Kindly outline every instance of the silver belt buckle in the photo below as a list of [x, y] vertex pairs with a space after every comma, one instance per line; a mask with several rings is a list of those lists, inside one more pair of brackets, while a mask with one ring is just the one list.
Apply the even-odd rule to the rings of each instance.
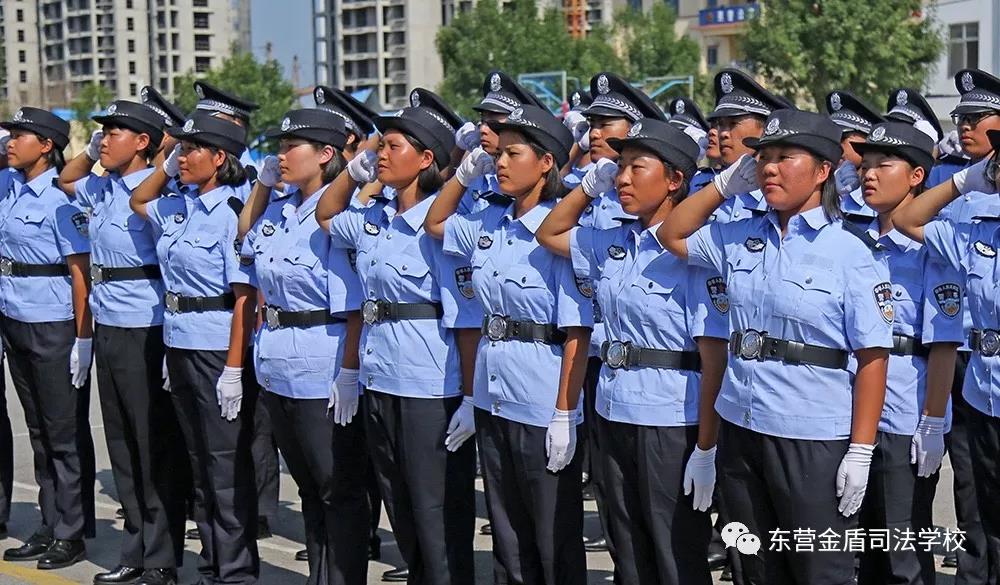
[[8, 258], [0, 258], [0, 275], [7, 276], [11, 276], [13, 268], [13, 261]]
[[742, 359], [751, 360], [759, 359], [761, 355], [763, 342], [764, 338], [762, 334], [755, 330], [749, 329], [744, 331], [741, 340], [739, 350], [739, 355]]
[[168, 312], [174, 313], [178, 312], [179, 308], [179, 301], [180, 297], [177, 293], [167, 292], [165, 295], [165, 307]]
[[605, 361], [608, 366], [613, 369], [617, 369], [624, 368], [627, 362], [628, 352], [628, 347], [625, 342], [617, 341], [613, 341], [608, 344]]
[[379, 320], [378, 302], [374, 300], [366, 300], [362, 305], [362, 317], [365, 324], [371, 325], [375, 323]]
[[97, 284], [103, 282], [103, 273], [102, 266], [94, 264], [92, 264], [90, 268], [90, 274], [92, 283]]
[[265, 306], [265, 320], [267, 324], [270, 329], [275, 330], [280, 328], [279, 317], [279, 313], [278, 309], [272, 306]]
[[980, 344], [980, 353], [986, 357], [992, 357], [1000, 353], [1000, 333], [996, 330], [988, 329], [983, 331]]
[[491, 315], [487, 323], [487, 337], [492, 341], [499, 341], [505, 338], [507, 330], [507, 318], [500, 315]]

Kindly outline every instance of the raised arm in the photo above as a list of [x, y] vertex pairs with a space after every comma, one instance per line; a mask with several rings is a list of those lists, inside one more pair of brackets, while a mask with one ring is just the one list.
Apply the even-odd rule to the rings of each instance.
[[546, 217], [535, 233], [536, 238], [539, 243], [553, 253], [565, 257], [570, 257], [570, 232], [578, 224], [581, 214], [596, 196], [612, 188], [618, 171], [616, 163], [608, 159], [601, 159], [586, 174], [580, 184], [564, 197]]
[[260, 172], [249, 197], [240, 214], [238, 224], [238, 239], [243, 239], [266, 209], [270, 199], [273, 188], [280, 180], [279, 160], [274, 156], [267, 156], [264, 161]]
[[90, 142], [85, 150], [71, 159], [59, 174], [58, 185], [68, 196], [73, 197], [76, 193], [75, 183], [89, 174], [92, 170], [100, 155], [100, 144], [103, 138], [103, 132], [99, 130], [92, 134]]
[[986, 176], [986, 169], [990, 159], [987, 158], [965, 169], [958, 171], [950, 181], [946, 181], [926, 191], [892, 215], [894, 227], [910, 238], [920, 242], [924, 242], [924, 227], [939, 214], [942, 209], [959, 196], [975, 191], [993, 193], [997, 191], [997, 185], [991, 185]]
[[330, 220], [349, 206], [351, 195], [360, 183], [369, 183], [374, 181], [377, 173], [377, 158], [375, 153], [370, 150], [358, 151], [356, 156], [349, 162], [345, 171], [340, 173], [323, 192], [318, 202], [315, 214], [318, 223], [325, 232], [330, 230]]
[[495, 169], [494, 159], [480, 147], [475, 147], [462, 161], [457, 168], [455, 174], [442, 188], [429, 209], [425, 219], [424, 227], [427, 234], [436, 239], [444, 239], [446, 222], [455, 212], [467, 187], [475, 180]]
[[[154, 171], [133, 190], [130, 200], [130, 208], [144, 219], [148, 219], [147, 207], [149, 203], [161, 196], [171, 177], [176, 176], [179, 172], [178, 162], [180, 149], [180, 145], [176, 144], [170, 154], [163, 163], [154, 166]], [[161, 158], [162, 154], [157, 154], [157, 158]]]

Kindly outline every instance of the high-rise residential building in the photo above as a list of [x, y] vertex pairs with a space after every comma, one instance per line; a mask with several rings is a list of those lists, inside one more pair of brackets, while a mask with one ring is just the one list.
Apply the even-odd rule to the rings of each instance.
[[174, 78], [190, 71], [204, 72], [220, 63], [234, 45], [243, 50], [249, 50], [249, 0], [0, 0], [4, 74], [0, 86], [0, 97], [9, 109], [28, 103], [51, 108], [67, 106], [81, 88], [94, 83], [105, 85], [117, 98], [136, 99], [142, 86], [150, 83], [169, 95], [174, 92]]

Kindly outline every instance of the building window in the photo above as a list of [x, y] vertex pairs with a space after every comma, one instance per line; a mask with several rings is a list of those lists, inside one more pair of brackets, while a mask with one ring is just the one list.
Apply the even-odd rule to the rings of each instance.
[[17, 41], [20, 42], [25, 42], [25, 31], [21, 30], [17, 30]]
[[172, 28], [177, 28], [178, 26], [178, 12], [176, 11], [171, 11], [170, 15], [171, 25]]
[[136, 73], [136, 64], [134, 61], [130, 61], [128, 67], [130, 76], [131, 75], [135, 75]]
[[18, 57], [19, 63], [26, 63], [26, 51], [24, 50], [19, 50], [18, 53]]
[[948, 76], [953, 77], [959, 71], [966, 68], [978, 68], [979, 38], [979, 22], [952, 24], [949, 28], [949, 45]]
[[19, 74], [19, 79], [21, 83], [27, 83], [27, 72], [25, 71], [20, 71]]
[[713, 68], [718, 66], [718, 53], [719, 49], [718, 45], [711, 45], [707, 47], [706, 56], [706, 64], [709, 69]]
[[192, 4], [194, 8], [195, 7], [207, 8], [208, 6], [208, 0], [193, 0]]
[[23, 9], [17, 9], [16, 12], [16, 21], [19, 22], [23, 22], [24, 20], [24, 13]]
[[[126, 3], [126, 8], [129, 9], [134, 9], [133, 0], [127, 0]], [[134, 94], [135, 92], [133, 91], [132, 93]]]
[[199, 73], [203, 73], [208, 72], [211, 68], [211, 57], [195, 57], [195, 71]]
[[193, 13], [193, 24], [195, 29], [206, 29], [210, 28], [209, 17], [209, 13]]
[[195, 46], [195, 50], [200, 51], [211, 51], [211, 35], [195, 35], [194, 40]]
[[131, 53], [135, 53], [135, 40], [130, 38], [127, 42], [128, 51]]
[[134, 18], [130, 17], [129, 16], [126, 20], [126, 28], [129, 32], [134, 30]]
[[137, 93], [137, 84], [135, 83], [130, 83], [130, 95], [135, 96]]

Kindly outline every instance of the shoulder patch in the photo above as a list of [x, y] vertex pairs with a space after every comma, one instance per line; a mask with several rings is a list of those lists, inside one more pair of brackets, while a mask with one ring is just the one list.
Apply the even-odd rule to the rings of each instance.
[[366, 221], [364, 225], [364, 231], [369, 235], [373, 236], [378, 235], [380, 231], [380, 227], [376, 224]]
[[455, 270], [455, 279], [457, 288], [463, 297], [467, 299], [473, 299], [475, 296], [475, 292], [472, 281], [472, 274], [473, 272], [471, 266], [464, 266]]
[[575, 277], [576, 286], [581, 295], [587, 298], [593, 298], [593, 286], [592, 282], [590, 278]]
[[493, 244], [493, 240], [489, 235], [484, 235], [479, 238], [477, 245], [479, 249], [489, 249]]
[[883, 282], [876, 285], [873, 289], [873, 294], [883, 319], [886, 323], [891, 324], [894, 318], [894, 308], [892, 298], [892, 285], [888, 282]]
[[730, 306], [726, 282], [721, 276], [717, 276], [707, 279], [706, 285], [712, 304], [720, 313], [724, 314], [728, 313]]
[[612, 245], [608, 247], [607, 252], [609, 257], [614, 260], [620, 260], [625, 258], [626, 254], [626, 250], [621, 246], [616, 245]]
[[227, 201], [228, 206], [234, 211], [238, 217], [243, 210], [244, 204], [239, 198], [235, 197], [229, 197]]
[[749, 237], [745, 240], [744, 244], [747, 250], [754, 253], [762, 251], [765, 247], [765, 243], [764, 240], [760, 238]]
[[873, 251], [883, 251], [884, 249], [865, 229], [850, 221], [841, 221], [841, 225], [844, 230], [855, 236]]
[[74, 214], [71, 219], [74, 227], [81, 236], [88, 237], [89, 235], [89, 217], [86, 213], [81, 211]]
[[953, 318], [960, 314], [961, 310], [961, 289], [957, 283], [945, 283], [934, 288], [933, 292], [936, 301], [942, 313], [949, 318]]
[[977, 240], [974, 244], [974, 248], [977, 254], [989, 258], [993, 258], [997, 256], [996, 250], [994, 247], [981, 240]]

